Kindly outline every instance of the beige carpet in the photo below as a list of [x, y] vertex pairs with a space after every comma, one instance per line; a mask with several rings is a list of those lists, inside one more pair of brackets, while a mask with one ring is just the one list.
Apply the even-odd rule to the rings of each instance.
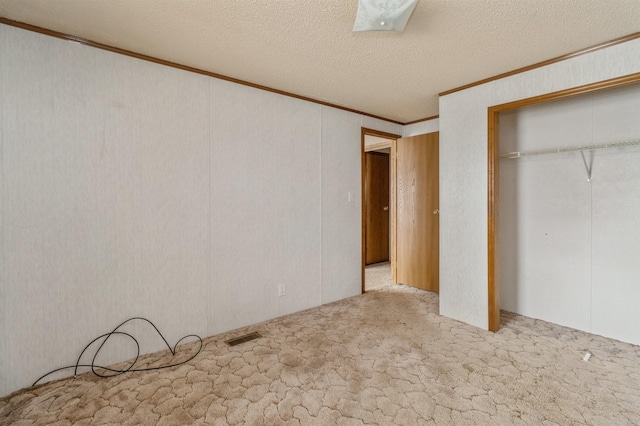
[[389, 262], [382, 262], [366, 266], [365, 271], [365, 291], [368, 291], [395, 284], [391, 281], [391, 267]]
[[[104, 380], [88, 374], [24, 390], [0, 400], [0, 423], [5, 424], [157, 424], [352, 425], [369, 424], [508, 425], [571, 425], [578, 424], [611, 425], [640, 424], [640, 347], [511, 314], [503, 314], [503, 328], [496, 335], [437, 315], [438, 295], [402, 286], [390, 286], [349, 299], [207, 339], [202, 354], [185, 366], [160, 372], [128, 374]], [[232, 348], [225, 346], [224, 340], [250, 331], [259, 331], [264, 337]], [[166, 351], [146, 358], [148, 362], [169, 361]], [[588, 363], [581, 359], [587, 349], [593, 354]]]

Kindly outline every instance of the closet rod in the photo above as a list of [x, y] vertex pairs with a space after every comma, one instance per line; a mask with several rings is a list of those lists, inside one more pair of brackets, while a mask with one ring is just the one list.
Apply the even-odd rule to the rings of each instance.
[[570, 147], [545, 149], [520, 152], [509, 152], [500, 154], [500, 158], [504, 158], [513, 159], [528, 156], [573, 152], [582, 151], [594, 151], [604, 149], [633, 146], [640, 145], [640, 139], [634, 139], [632, 140], [620, 141], [616, 142]]

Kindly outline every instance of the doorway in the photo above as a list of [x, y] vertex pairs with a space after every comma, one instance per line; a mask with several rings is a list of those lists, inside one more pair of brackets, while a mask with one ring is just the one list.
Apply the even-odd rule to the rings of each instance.
[[377, 288], [392, 284], [391, 277], [391, 248], [390, 243], [392, 216], [390, 204], [391, 154], [391, 143], [401, 136], [363, 128], [361, 141], [362, 145], [362, 158], [361, 162], [362, 178], [362, 293]]
[[[363, 128], [362, 133], [362, 293], [371, 289], [399, 283], [434, 292], [439, 292], [439, 132], [404, 138]], [[378, 174], [388, 174], [388, 180], [378, 186], [388, 186], [389, 190], [381, 195], [372, 195], [374, 180], [371, 176], [378, 162], [384, 170]], [[388, 252], [381, 249], [384, 244], [388, 247]], [[370, 150], [383, 152], [369, 154]]]
[[390, 155], [389, 148], [381, 150], [365, 152], [365, 192], [364, 196], [365, 202], [363, 206], [365, 221], [364, 225], [365, 233], [365, 245], [364, 249], [365, 257], [365, 291], [367, 291], [386, 286], [391, 284], [390, 243], [390, 211], [389, 207], [390, 201]]
[[390, 170], [389, 153], [377, 151], [366, 151], [365, 156], [365, 203], [364, 207], [365, 215], [365, 266], [390, 261], [389, 235], [389, 192]]

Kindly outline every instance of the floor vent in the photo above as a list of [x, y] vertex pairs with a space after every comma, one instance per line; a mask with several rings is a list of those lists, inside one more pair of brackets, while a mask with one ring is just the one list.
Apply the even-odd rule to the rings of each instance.
[[256, 339], [262, 337], [258, 332], [254, 332], [236, 338], [225, 341], [225, 343], [229, 346], [234, 346]]

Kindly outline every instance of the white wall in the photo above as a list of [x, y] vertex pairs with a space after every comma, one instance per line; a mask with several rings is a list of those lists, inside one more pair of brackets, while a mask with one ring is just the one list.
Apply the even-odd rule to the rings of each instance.
[[407, 137], [419, 135], [428, 133], [439, 132], [439, 118], [432, 119], [404, 126], [403, 131], [403, 137]]
[[[213, 103], [211, 113], [212, 143], [211, 166], [211, 246], [212, 284], [219, 290], [211, 294], [210, 308], [218, 314], [210, 324], [210, 333], [215, 333], [318, 305], [321, 300], [321, 215], [320, 105], [310, 103], [218, 80], [211, 80], [211, 91]], [[286, 297], [278, 297], [276, 284], [286, 285]], [[240, 126], [239, 116], [245, 124]]]
[[[500, 160], [499, 246], [500, 250], [500, 297], [502, 309], [634, 343], [640, 344], [640, 255], [640, 153], [640, 146], [585, 153], [588, 162], [593, 161], [591, 181], [587, 181], [587, 170], [579, 152]], [[527, 107], [500, 116], [500, 143], [502, 152], [523, 151], [560, 147], [566, 147], [640, 139], [640, 84], [637, 84]]]
[[[362, 275], [360, 266], [362, 261], [361, 224], [361, 143], [353, 143], [361, 138], [362, 116], [330, 108], [322, 107], [322, 174], [323, 178], [322, 195], [322, 272], [323, 286], [322, 303], [327, 303], [361, 293]], [[352, 202], [348, 201], [348, 192], [353, 193]], [[359, 164], [354, 168], [354, 159]]]
[[604, 80], [640, 71], [640, 40], [634, 40], [567, 60], [440, 97], [440, 231], [440, 314], [488, 329], [488, 299], [487, 230], [488, 222], [487, 203], [487, 107]]
[[[0, 29], [0, 165], [0, 396], [27, 385], [52, 368], [72, 364], [85, 344], [129, 317], [139, 315], [153, 320], [171, 343], [191, 332], [207, 336], [360, 293], [361, 216], [360, 211], [360, 126], [398, 133], [399, 125], [130, 58], [2, 25]], [[134, 355], [130, 342], [116, 340], [102, 361], [107, 363]], [[162, 348], [147, 329], [138, 329], [143, 353]], [[286, 297], [277, 297], [277, 285], [286, 284]], [[354, 192], [354, 202], [348, 203], [347, 192]]]

